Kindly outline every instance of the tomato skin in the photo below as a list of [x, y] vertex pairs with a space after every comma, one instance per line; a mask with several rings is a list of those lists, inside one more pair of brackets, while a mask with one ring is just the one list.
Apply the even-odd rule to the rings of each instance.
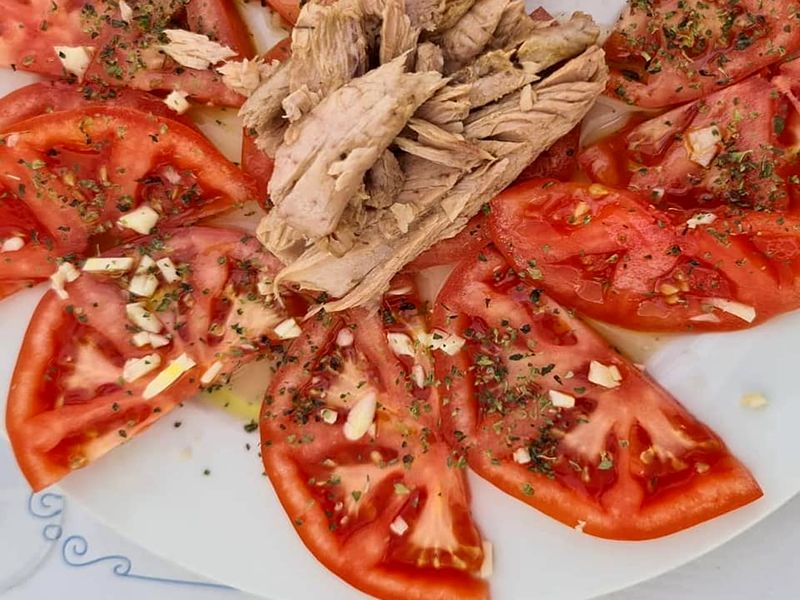
[[463, 230], [453, 237], [439, 241], [403, 268], [405, 272], [417, 272], [428, 268], [460, 262], [464, 255], [469, 254], [486, 246], [489, 241], [487, 220], [485, 216], [479, 213], [469, 221]]
[[[75, 469], [85, 466], [135, 435], [201, 389], [201, 375], [218, 362], [222, 376], [279, 341], [272, 328], [288, 315], [283, 311], [259, 302], [256, 283], [260, 277], [274, 275], [280, 266], [276, 259], [264, 251], [255, 239], [232, 230], [195, 227], [176, 230], [138, 240], [110, 251], [106, 256], [140, 258], [147, 255], [154, 261], [167, 257], [173, 262], [179, 281], [171, 283], [159, 275], [159, 290], [146, 300], [127, 292], [130, 274], [83, 273], [65, 286], [68, 297], [61, 300], [53, 290], [45, 293], [29, 324], [12, 378], [6, 413], [6, 425], [17, 460], [35, 491], [52, 484]], [[127, 382], [122, 377], [128, 360], [145, 358], [152, 353], [159, 356], [158, 370], [182, 354], [188, 354], [196, 365], [162, 392], [147, 400], [144, 395], [148, 382], [157, 371]], [[132, 301], [144, 302], [163, 325], [159, 333], [167, 339], [162, 346], [137, 346], [132, 336], [138, 329], [127, 316], [126, 304]]]
[[604, 48], [612, 69], [607, 90], [609, 95], [642, 107], [655, 108], [671, 106], [700, 98], [741, 80], [800, 48], [800, 29], [797, 25], [796, 8], [792, 3], [781, 0], [743, 0], [722, 8], [712, 4], [679, 0], [656, 0], [643, 5], [629, 3]]
[[258, 190], [258, 202], [263, 208], [268, 209], [269, 201], [268, 184], [274, 170], [274, 161], [265, 153], [257, 147], [254, 137], [245, 129], [242, 136], [241, 169], [255, 180]]
[[[534, 269], [544, 288], [556, 299], [590, 317], [640, 331], [691, 331], [740, 329], [800, 306], [800, 266], [794, 258], [770, 257], [755, 245], [759, 237], [768, 236], [791, 243], [795, 219], [776, 215], [730, 215], [717, 211], [714, 223], [690, 229], [685, 223], [695, 211], [670, 214], [654, 209], [646, 200], [630, 192], [576, 183], [565, 184], [541, 179], [510, 188], [492, 201], [490, 235], [504, 255], [522, 272]], [[717, 299], [730, 300], [754, 308], [753, 322], [712, 308]]]
[[237, 52], [236, 59], [251, 58], [256, 54], [252, 39], [247, 27], [237, 9], [235, 3], [223, 0], [191, 0], [186, 7], [186, 17], [191, 31], [204, 34]]
[[[199, 219], [219, 213], [255, 197], [257, 193], [255, 182], [228, 161], [199, 133], [177, 122], [126, 108], [95, 106], [88, 109], [58, 112], [29, 119], [6, 129], [4, 136], [15, 136], [19, 141], [11, 147], [0, 147], [0, 161], [9, 172], [14, 172], [17, 184], [8, 189], [10, 196], [0, 198], [0, 210], [6, 222], [14, 212], [22, 212], [29, 226], [20, 226], [27, 245], [0, 265], [0, 281], [43, 279], [53, 272], [56, 258], [71, 253], [82, 255], [99, 241], [106, 248], [138, 234], [133, 230], [115, 226], [108, 228], [103, 223], [114, 224], [123, 213], [149, 201], [153, 205], [160, 203], [161, 217], [157, 226], [166, 227], [189, 224]], [[104, 195], [95, 220], [81, 217], [82, 206], [51, 202], [37, 192], [39, 179], [63, 168], [61, 156], [73, 167], [80, 166], [87, 181], [93, 176], [102, 183], [107, 178], [114, 183], [113, 194]], [[155, 185], [147, 183], [151, 174], [167, 167], [191, 173], [191, 187], [175, 201], [167, 191], [182, 191], [178, 184], [167, 189], [164, 179], [158, 179]], [[51, 148], [84, 149], [77, 154], [62, 153], [53, 158], [47, 154]], [[56, 192], [64, 187], [52, 176], [49, 185]], [[42, 169], [28, 169], [36, 161], [42, 161]], [[126, 197], [132, 198], [127, 208], [119, 201]], [[103, 149], [92, 154], [99, 143]], [[93, 144], [85, 143], [88, 134]]]
[[31, 84], [18, 89], [0, 99], [0, 132], [20, 121], [39, 116], [48, 113], [78, 109], [85, 109], [95, 104], [134, 109], [160, 117], [175, 120], [195, 129], [194, 124], [189, 118], [179, 115], [167, 107], [161, 99], [146, 92], [124, 88], [107, 88], [88, 85], [77, 85], [59, 81], [50, 81]]
[[[444, 430], [478, 474], [511, 495], [567, 525], [599, 537], [624, 540], [652, 539], [685, 529], [758, 499], [763, 493], [745, 467], [733, 457], [712, 431], [692, 418], [672, 397], [606, 344], [595, 332], [534, 287], [537, 283], [514, 275], [499, 253], [491, 247], [464, 259], [455, 269], [440, 294], [434, 314], [434, 328], [466, 339], [463, 349], [454, 355], [436, 353], [436, 377], [443, 382], [449, 409], [443, 412]], [[593, 384], [586, 376], [589, 360], [616, 367], [621, 375], [617, 389]], [[539, 398], [550, 389], [573, 397], [574, 407], [550, 407]], [[676, 452], [673, 463], [648, 453], [662, 445]], [[532, 449], [527, 463], [519, 464], [514, 446]], [[586, 478], [574, 474], [580, 467]]]
[[[387, 345], [387, 332], [409, 332], [422, 324], [418, 317], [418, 301], [407, 295], [387, 296], [378, 316], [362, 309], [305, 321], [302, 335], [293, 342], [271, 384], [261, 414], [262, 457], [266, 471], [283, 506], [306, 546], [321, 563], [352, 585], [376, 597], [390, 599], [479, 599], [487, 597], [486, 583], [470, 574], [482, 563], [481, 540], [469, 516], [469, 493], [464, 471], [449, 465], [450, 450], [438, 434], [438, 397], [436, 387], [417, 387], [408, 380], [412, 358], [395, 356]], [[353, 442], [347, 439], [341, 426], [359, 393], [379, 396], [374, 431]], [[339, 413], [336, 422], [327, 425], [315, 414], [324, 407]], [[391, 532], [390, 525], [401, 515], [410, 528], [401, 536]], [[351, 493], [353, 477], [347, 473], [357, 473], [356, 482], [369, 482], [357, 496]], [[342, 347], [337, 340], [349, 331], [354, 336]], [[443, 523], [446, 527], [448, 546], [440, 545]], [[411, 280], [406, 278], [393, 285], [404, 290]], [[432, 365], [418, 355], [419, 364], [427, 364], [432, 377]]]
[[300, 10], [300, 2], [296, 0], [267, 0], [267, 3], [271, 9], [278, 13], [285, 21], [292, 25], [296, 24]]
[[[53, 49], [54, 46], [92, 46], [92, 38], [82, 30], [80, 11], [84, 4], [83, 0], [65, 0], [54, 5], [48, 0], [33, 0], [29, 2], [21, 2], [17, 0], [1, 0], [0, 5], [0, 14], [4, 15], [0, 27], [0, 66], [34, 72], [54, 77], [60, 77], [64, 73], [62, 65]], [[40, 28], [43, 22], [49, 23], [45, 31]]]
[[580, 145], [581, 125], [579, 124], [542, 154], [519, 175], [518, 181], [547, 177], [566, 181], [572, 178], [578, 166], [578, 150]]
[[[254, 178], [257, 183], [259, 192], [259, 201], [263, 208], [268, 209], [268, 184], [274, 169], [274, 160], [256, 146], [255, 138], [245, 127], [243, 134], [241, 156], [242, 169]], [[291, 54], [291, 37], [287, 37], [277, 43], [262, 56], [267, 65], [276, 60], [281, 62], [287, 59]]]

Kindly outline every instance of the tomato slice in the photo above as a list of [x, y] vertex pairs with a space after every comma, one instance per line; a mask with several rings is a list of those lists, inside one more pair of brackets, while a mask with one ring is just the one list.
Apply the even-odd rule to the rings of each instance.
[[301, 4], [298, 0], [267, 0], [267, 3], [271, 9], [278, 13], [281, 17], [291, 25], [295, 24], [299, 15]]
[[271, 385], [261, 415], [262, 456], [267, 473], [299, 535], [318, 560], [344, 580], [367, 593], [386, 599], [486, 598], [486, 583], [472, 575], [484, 562], [481, 538], [470, 516], [469, 494], [463, 464], [454, 463], [438, 429], [439, 401], [430, 355], [414, 342], [425, 328], [410, 281], [395, 282], [377, 314], [357, 309], [342, 316], [322, 314], [306, 323], [300, 338], [293, 343]]
[[[63, 67], [53, 46], [92, 46], [91, 32], [84, 30], [83, 10], [86, 3], [82, 0], [64, 0], [56, 3], [49, 0], [0, 0], [0, 10], [3, 16], [0, 26], [0, 65], [57, 77], [64, 73]], [[87, 10], [87, 14], [96, 7], [92, 5]]]
[[[256, 146], [255, 138], [246, 127], [243, 132], [241, 156], [242, 169], [254, 178], [257, 183], [259, 191], [259, 199], [264, 209], [268, 208], [268, 184], [274, 169], [274, 161]], [[287, 37], [277, 43], [262, 56], [266, 64], [270, 64], [274, 61], [282, 62], [291, 55], [291, 37]]]
[[581, 165], [593, 180], [609, 185], [623, 186], [649, 195], [657, 205], [705, 209], [722, 205], [761, 211], [796, 209], [800, 198], [800, 185], [795, 181], [800, 172], [800, 166], [794, 147], [798, 142], [793, 133], [800, 116], [779, 89], [764, 77], [758, 75], [693, 103], [682, 106], [623, 131], [587, 150], [581, 155]]
[[608, 89], [610, 95], [642, 107], [664, 107], [700, 98], [742, 79], [800, 49], [800, 11], [795, 3], [782, 0], [742, 0], [724, 3], [705, 2], [701, 0], [648, 0], [644, 2], [629, 2], [605, 46], [607, 58], [612, 68]]
[[578, 150], [580, 146], [581, 126], [580, 123], [572, 130], [539, 156], [532, 164], [525, 168], [519, 177], [518, 181], [547, 177], [565, 181], [570, 180], [574, 175], [578, 166]]
[[466, 255], [486, 246], [489, 241], [486, 218], [483, 214], [479, 213], [469, 221], [465, 228], [452, 238], [443, 239], [421, 254], [403, 269], [407, 272], [417, 272], [432, 267], [457, 263]]
[[[234, 231], [208, 228], [184, 228], [134, 242], [106, 253], [108, 258], [128, 259], [130, 264], [124, 270], [111, 263], [105, 265], [76, 264], [78, 279], [64, 284], [64, 298], [49, 290], [37, 308], [25, 336], [11, 383], [5, 424], [20, 467], [35, 491], [44, 488], [128, 440], [202, 388], [213, 388], [237, 367], [281, 341], [273, 329], [289, 316], [272, 295], [264, 296], [261, 282], [272, 277], [280, 267], [275, 258], [265, 252], [257, 241]], [[161, 390], [155, 380], [171, 368], [176, 376]], [[178, 358], [185, 355], [195, 364], [182, 372]]]
[[237, 58], [249, 58], [255, 56], [255, 49], [251, 35], [236, 7], [236, 3], [224, 0], [192, 0], [186, 4], [186, 19], [190, 30], [197, 33], [205, 34], [211, 39], [231, 48], [237, 52]]
[[435, 352], [437, 378], [444, 383], [447, 410], [443, 411], [444, 428], [478, 474], [513, 496], [565, 524], [599, 537], [628, 540], [653, 538], [679, 531], [752, 502], [763, 494], [755, 480], [712, 431], [689, 414], [678, 402], [563, 307], [547, 297], [530, 278], [518, 276], [497, 251], [490, 248], [463, 260], [442, 289], [434, 316], [434, 325], [441, 336], [456, 336], [465, 343], [458, 353]]
[[[23, 121], [5, 130], [0, 147], [0, 164], [3, 172], [0, 181], [0, 241], [14, 240], [22, 246], [4, 253], [0, 265], [0, 281], [7, 282], [46, 278], [54, 271], [57, 257], [85, 255], [98, 245], [103, 249], [142, 233], [148, 233], [147, 228], [183, 225], [220, 212], [257, 196], [254, 182], [220, 154], [208, 140], [180, 123], [124, 108], [96, 107], [90, 109], [60, 112]], [[154, 220], [129, 227], [120, 218], [137, 214], [141, 210], [147, 210]]]
[[159, 51], [164, 29], [181, 29], [205, 34], [236, 51], [239, 58], [254, 56], [253, 44], [233, 2], [225, 0], [157, 0], [144, 3], [131, 2], [132, 15], [128, 18], [121, 14], [117, 1], [89, 2], [74, 0], [52, 2], [48, 0], [2, 0], [3, 22], [0, 26], [0, 65], [26, 70], [57, 77], [65, 75], [73, 81], [78, 75], [65, 71], [55, 47], [83, 47], [89, 53], [90, 63], [83, 76], [89, 81], [148, 90], [170, 91], [179, 90], [187, 93], [198, 101], [231, 106], [239, 106], [244, 98], [224, 85], [220, 76], [212, 69], [192, 69], [180, 65]]
[[780, 215], [752, 213], [731, 216], [723, 211], [665, 213], [648, 205], [646, 200], [630, 192], [613, 190], [605, 186], [537, 180], [507, 190], [492, 202], [490, 233], [498, 248], [520, 270], [536, 281], [556, 299], [593, 318], [644, 331], [720, 330], [744, 328], [800, 306], [800, 273], [797, 252], [796, 220]]
[[78, 109], [84, 109], [95, 104], [134, 109], [160, 117], [177, 120], [185, 125], [195, 128], [194, 124], [189, 118], [179, 115], [172, 110], [159, 98], [146, 92], [124, 88], [114, 88], [86, 84], [78, 85], [60, 81], [36, 82], [18, 89], [0, 99], [0, 132], [20, 121], [48, 113]]

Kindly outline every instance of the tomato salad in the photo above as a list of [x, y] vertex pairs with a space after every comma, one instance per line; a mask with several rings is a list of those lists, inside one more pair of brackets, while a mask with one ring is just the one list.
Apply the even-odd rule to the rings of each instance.
[[[631, 1], [604, 46], [612, 74], [605, 94], [627, 104], [631, 119], [618, 131], [585, 147], [577, 126], [521, 172], [518, 182], [486, 203], [456, 234], [411, 258], [383, 293], [360, 307], [333, 313], [321, 309], [328, 295], [280, 281], [285, 257], [267, 252], [252, 226], [214, 227], [206, 221], [255, 200], [268, 212], [273, 158], [260, 149], [255, 129], [244, 129], [241, 166], [229, 162], [193, 123], [189, 106], [239, 106], [277, 69], [299, 77], [291, 52], [304, 34], [295, 32], [257, 59], [251, 37], [233, 3], [216, 0], [65, 2], [1, 0], [0, 64], [51, 78], [16, 90], [0, 101], [0, 298], [44, 282], [47, 286], [28, 327], [8, 394], [6, 425], [20, 469], [36, 491], [101, 458], [198, 393], [221, 387], [244, 363], [265, 359], [264, 379], [271, 377], [258, 420], [264, 469], [299, 537], [322, 564], [356, 588], [381, 598], [487, 598], [493, 545], [472, 514], [467, 469], [549, 518], [590, 535], [617, 540], [649, 539], [678, 532], [759, 499], [763, 491], [721, 438], [637, 365], [603, 340], [589, 318], [639, 331], [698, 332], [747, 328], [800, 306], [800, 12], [792, 1], [770, 0], [712, 3], [659, 0]], [[270, 7], [290, 26], [304, 9], [296, 1], [269, 0]], [[434, 268], [449, 272], [430, 303], [418, 292]], [[540, 8], [521, 29], [547, 27], [551, 17]], [[485, 144], [493, 153], [515, 145], [498, 137]], [[447, 142], [465, 143], [462, 131], [452, 126]], [[349, 240], [330, 239], [332, 253]], [[275, 128], [291, 138], [282, 121]]]

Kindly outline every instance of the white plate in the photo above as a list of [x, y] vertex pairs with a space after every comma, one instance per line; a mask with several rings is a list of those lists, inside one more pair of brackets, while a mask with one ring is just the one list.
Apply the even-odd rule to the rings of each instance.
[[[535, 597], [541, 600], [586, 598], [619, 589], [674, 568], [714, 548], [764, 518], [800, 490], [800, 439], [795, 430], [800, 417], [795, 371], [800, 363], [800, 314], [792, 314], [747, 332], [678, 338], [665, 345], [647, 363], [648, 370], [696, 415], [715, 429], [756, 476], [765, 491], [765, 498], [741, 510], [656, 542], [618, 543], [591, 538], [558, 524], [473, 477], [475, 515], [484, 534], [495, 544], [496, 562], [491, 584], [494, 599], [503, 600]], [[61, 488], [112, 528], [155, 553], [213, 579], [273, 600], [348, 599], [361, 596], [319, 565], [296, 536], [263, 474], [257, 451], [257, 435], [245, 433], [240, 421], [204, 404], [190, 403], [160, 421], [150, 431], [64, 482]], [[3, 342], [0, 346], [0, 389], [6, 389], [24, 330], [41, 290], [29, 290], [0, 303]], [[543, 3], [555, 11], [582, 9], [610, 24], [624, 0], [549, 1]], [[739, 406], [739, 397], [750, 391], [764, 392], [771, 404], [757, 412]], [[22, 85], [21, 77], [0, 72], [0, 91]]]

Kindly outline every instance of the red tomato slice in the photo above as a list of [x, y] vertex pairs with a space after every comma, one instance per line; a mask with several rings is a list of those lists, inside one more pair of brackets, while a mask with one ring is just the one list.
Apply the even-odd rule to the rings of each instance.
[[479, 213], [469, 221], [466, 227], [454, 237], [440, 241], [421, 254], [403, 269], [407, 272], [415, 272], [432, 267], [459, 262], [464, 256], [485, 247], [489, 242], [486, 219], [485, 215]]
[[193, 0], [188, 4], [183, 0], [158, 0], [145, 3], [130, 3], [133, 13], [126, 23], [116, 1], [88, 2], [69, 0], [56, 3], [48, 0], [0, 0], [4, 16], [0, 31], [0, 65], [56, 76], [66, 75], [71, 80], [76, 79], [76, 74], [66, 72], [54, 47], [88, 47], [92, 59], [84, 75], [88, 81], [148, 90], [168, 91], [182, 90], [198, 101], [238, 107], [244, 98], [224, 85], [220, 76], [212, 69], [199, 70], [183, 67], [159, 51], [164, 29], [183, 29], [211, 35], [221, 43], [237, 51], [239, 57], [252, 56], [254, 52], [251, 40], [234, 4], [226, 0]]
[[278, 13], [285, 21], [292, 25], [296, 23], [300, 10], [300, 4], [299, 0], [267, 0], [267, 3], [271, 9]]
[[[50, 0], [0, 0], [0, 12], [3, 16], [0, 26], [0, 66], [9, 67], [57, 77], [65, 72], [53, 46], [93, 46], [91, 33], [84, 30], [84, 5], [89, 5], [83, 0], [63, 0], [55, 3]], [[95, 3], [85, 9], [87, 14], [94, 9]]]
[[742, 79], [796, 51], [800, 46], [800, 11], [795, 3], [782, 0], [743, 0], [721, 3], [698, 0], [647, 0], [643, 2], [629, 2], [605, 47], [608, 60], [613, 68], [608, 87], [609, 94], [642, 107], [664, 107], [700, 98]]
[[[274, 275], [280, 265], [254, 238], [242, 237], [241, 232], [207, 228], [186, 228], [136, 241], [108, 252], [107, 257], [133, 259], [130, 269], [117, 272], [112, 265], [97, 272], [83, 271], [80, 263], [75, 266], [81, 276], [63, 287], [67, 296], [62, 300], [54, 290], [47, 293], [36, 310], [25, 337], [12, 380], [7, 404], [6, 425], [19, 465], [34, 490], [42, 489], [128, 440], [200, 389], [213, 387], [239, 365], [255, 357], [260, 350], [280, 341], [273, 328], [288, 317], [276, 301], [262, 295], [259, 282]], [[155, 379], [184, 354], [196, 364], [184, 372], [173, 366], [178, 377], [159, 392]], [[138, 304], [142, 317], [130, 316], [130, 304]]]
[[261, 419], [262, 455], [266, 471], [299, 535], [318, 560], [347, 582], [369, 594], [385, 599], [486, 598], [486, 583], [472, 575], [481, 567], [484, 558], [480, 536], [472, 521], [464, 465], [450, 461], [450, 449], [438, 434], [439, 400], [430, 357], [415, 341], [424, 326], [410, 282], [396, 283], [381, 307], [380, 316], [362, 309], [337, 316], [321, 315], [305, 324], [302, 336], [292, 344], [263, 404]]
[[546, 177], [566, 181], [572, 178], [578, 168], [578, 150], [580, 146], [581, 128], [579, 124], [542, 154], [520, 174], [518, 181], [523, 181], [531, 179]]
[[492, 202], [490, 233], [498, 248], [519, 270], [535, 280], [556, 299], [588, 316], [633, 329], [659, 331], [740, 329], [800, 306], [800, 263], [795, 249], [799, 245], [795, 218], [755, 213], [731, 217], [722, 211], [668, 214], [650, 207], [644, 199], [629, 192], [612, 190], [603, 186], [538, 180], [522, 184], [505, 191]]
[[793, 147], [797, 142], [792, 135], [795, 122], [800, 120], [787, 98], [779, 93], [778, 88], [762, 77], [756, 76], [700, 100], [675, 109], [623, 131], [585, 151], [581, 157], [581, 164], [592, 179], [608, 185], [626, 186], [632, 190], [649, 194], [653, 202], [663, 206], [678, 206], [708, 209], [722, 204], [738, 208], [753, 208], [759, 211], [783, 210], [800, 200], [800, 186], [788, 182], [800, 173], [800, 165]]
[[[245, 128], [243, 134], [241, 157], [242, 169], [254, 178], [258, 185], [259, 191], [259, 199], [262, 205], [267, 209], [268, 191], [268, 184], [274, 169], [274, 161], [265, 153], [259, 149], [256, 145], [254, 136]], [[291, 37], [287, 37], [277, 43], [263, 55], [264, 61], [268, 64], [275, 60], [282, 62], [291, 55]]]
[[118, 219], [145, 208], [158, 218], [152, 227], [168, 227], [187, 224], [222, 211], [257, 196], [253, 182], [219, 153], [212, 144], [198, 133], [179, 123], [123, 108], [96, 107], [91, 109], [53, 113], [19, 123], [3, 133], [0, 154], [3, 176], [0, 182], [0, 241], [15, 238], [24, 243], [16, 251], [4, 253], [0, 268], [0, 281], [9, 282], [47, 278], [53, 271], [56, 258], [66, 255], [81, 255], [93, 251], [96, 245], [107, 248], [147, 230], [125, 227]]
[[442, 411], [446, 430], [478, 474], [513, 496], [569, 526], [600, 537], [626, 540], [651, 539], [684, 529], [757, 500], [763, 493], [751, 475], [709, 428], [696, 420], [671, 396], [615, 351], [587, 326], [541, 292], [536, 282], [518, 276], [495, 250], [491, 249], [465, 259], [456, 269], [441, 292], [433, 320], [441, 336], [454, 336], [465, 341], [463, 348], [452, 356], [442, 351], [435, 352], [437, 378], [444, 383], [448, 410]]
[[251, 35], [236, 7], [236, 3], [229, 0], [191, 0], [186, 6], [186, 19], [191, 31], [203, 34], [216, 41], [237, 51], [237, 58], [249, 58], [255, 56], [255, 49]]
[[77, 85], [59, 81], [50, 81], [31, 84], [18, 89], [0, 99], [0, 132], [20, 121], [48, 113], [84, 108], [97, 104], [134, 109], [160, 117], [175, 119], [188, 126], [195, 127], [192, 121], [167, 107], [163, 100], [146, 92], [124, 88], [110, 88], [103, 86]]

